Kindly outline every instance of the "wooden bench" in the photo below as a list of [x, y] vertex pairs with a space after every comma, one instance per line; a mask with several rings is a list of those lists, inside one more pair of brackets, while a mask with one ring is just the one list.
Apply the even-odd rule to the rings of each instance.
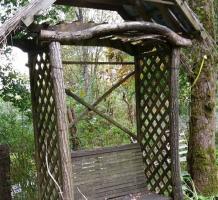
[[131, 144], [118, 147], [104, 148], [95, 150], [81, 151], [76, 151], [72, 153], [73, 170], [74, 190], [75, 199], [78, 200], [104, 200], [108, 199], [125, 200], [135, 199], [140, 200], [169, 200], [169, 198], [163, 197], [159, 195], [152, 193], [146, 189], [146, 184], [144, 172], [144, 164], [142, 158], [142, 153], [139, 144]]

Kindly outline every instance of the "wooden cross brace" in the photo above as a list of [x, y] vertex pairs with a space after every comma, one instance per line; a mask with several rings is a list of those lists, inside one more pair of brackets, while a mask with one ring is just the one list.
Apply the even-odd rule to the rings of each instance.
[[118, 87], [129, 78], [135, 74], [135, 71], [131, 72], [125, 77], [118, 82], [112, 87], [107, 91], [98, 99], [91, 105], [72, 92], [68, 89], [65, 90], [67, 95], [71, 97], [75, 100], [77, 101], [87, 108], [74, 122], [70, 124], [70, 128], [71, 127], [77, 123], [80, 120], [91, 110], [102, 117], [103, 118], [110, 122], [112, 124], [119, 128], [126, 133], [135, 140], [137, 138], [136, 135], [129, 130], [123, 126], [107, 115], [103, 113], [97, 109], [95, 107], [103, 100], [115, 89]]

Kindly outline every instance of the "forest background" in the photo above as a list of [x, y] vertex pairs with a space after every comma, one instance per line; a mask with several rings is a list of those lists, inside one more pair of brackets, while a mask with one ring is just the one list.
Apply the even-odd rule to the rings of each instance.
[[[16, 61], [12, 57], [13, 49], [5, 46], [0, 53], [0, 144], [8, 144], [11, 152], [11, 174], [12, 192], [14, 199], [34, 199], [37, 191], [36, 184], [36, 172], [34, 160], [34, 140], [32, 124], [31, 105], [29, 83], [29, 76], [21, 73], [16, 70]], [[133, 70], [133, 66], [121, 65], [85, 65], [65, 65], [64, 72], [66, 86], [83, 98], [88, 102], [92, 103], [117, 82]], [[100, 117], [91, 112], [76, 124], [76, 131], [78, 138], [77, 142], [78, 148], [88, 149], [105, 146], [113, 146], [123, 144], [130, 143], [128, 136], [119, 129], [115, 127]], [[121, 124], [134, 132], [136, 131], [135, 116], [135, 91], [134, 78], [131, 78], [118, 88], [98, 106], [100, 110], [115, 119]], [[37, 18], [38, 23], [46, 23], [55, 24], [63, 20], [72, 21], [79, 20], [85, 22], [93, 22], [102, 23], [106, 22], [113, 23], [123, 21], [115, 12], [103, 11], [99, 11], [88, 9], [69, 8], [62, 6], [57, 6], [48, 10], [44, 16]], [[68, 61], [90, 61], [94, 62], [103, 61], [121, 62], [123, 61], [132, 62], [133, 58], [124, 53], [110, 48], [95, 47], [63, 47], [63, 60]], [[191, 95], [191, 83], [190, 78], [187, 74], [187, 69], [182, 65], [179, 78], [180, 86], [180, 93], [179, 97], [180, 105], [180, 132], [185, 135], [186, 144], [188, 145]], [[186, 184], [192, 182], [186, 164], [182, 164], [183, 188], [187, 199], [200, 199], [204, 200], [215, 199], [216, 194], [203, 196], [197, 193], [193, 184]], [[22, 6], [29, 2], [25, 0], [13, 1], [4, 0], [0, 2], [0, 25]], [[74, 113], [77, 118], [84, 111], [84, 107], [71, 99], [67, 99], [68, 108]], [[214, 18], [213, 29], [218, 31], [218, 12], [211, 13]], [[194, 66], [194, 61], [190, 59], [188, 63]], [[215, 2], [215, 10], [218, 9], [218, 2]], [[218, 145], [218, 135], [217, 138], [216, 144]], [[200, 64], [203, 60], [199, 58]], [[217, 70], [217, 65], [213, 67]], [[218, 154], [218, 146], [217, 147], [217, 156]], [[195, 1], [200, 4], [200, 1]]]

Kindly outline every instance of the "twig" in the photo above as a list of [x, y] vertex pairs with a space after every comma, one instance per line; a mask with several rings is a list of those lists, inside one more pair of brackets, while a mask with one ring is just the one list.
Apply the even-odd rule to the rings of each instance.
[[78, 186], [77, 189], [81, 195], [82, 195], [85, 200], [89, 200], [88, 199], [80, 190]]
[[206, 54], [203, 58], [200, 68], [198, 74], [191, 87], [192, 89], [194, 87], [198, 80], [201, 74], [205, 61], [207, 58]]
[[63, 193], [61, 189], [61, 188], [58, 183], [55, 179], [50, 171], [49, 165], [48, 162], [47, 148], [47, 144], [46, 146], [46, 165], [48, 173], [52, 180], [53, 180], [59, 191], [60, 197], [61, 195], [62, 200], [64, 200]]

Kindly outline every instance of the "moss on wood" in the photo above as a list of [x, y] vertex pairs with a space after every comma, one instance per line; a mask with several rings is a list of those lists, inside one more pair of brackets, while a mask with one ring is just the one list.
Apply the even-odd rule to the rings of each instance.
[[[192, 57], [193, 62], [195, 67], [194, 71], [198, 73], [200, 65], [204, 56], [207, 55], [208, 58], [205, 62], [204, 67], [200, 76], [196, 84], [192, 89], [191, 106], [191, 120], [189, 150], [189, 155], [188, 159], [189, 163], [189, 170], [198, 191], [206, 196], [215, 195], [218, 193], [218, 169], [216, 165], [215, 138], [215, 116], [216, 110], [215, 106], [216, 98], [216, 63], [215, 61], [216, 57], [213, 52], [214, 52], [213, 48], [208, 48], [203, 41], [202, 43], [193, 45], [192, 51], [194, 58]], [[198, 15], [201, 21], [206, 29], [210, 34], [213, 38], [215, 35], [214, 23], [213, 8], [213, 0], [190, 0], [191, 5], [192, 7]]]

